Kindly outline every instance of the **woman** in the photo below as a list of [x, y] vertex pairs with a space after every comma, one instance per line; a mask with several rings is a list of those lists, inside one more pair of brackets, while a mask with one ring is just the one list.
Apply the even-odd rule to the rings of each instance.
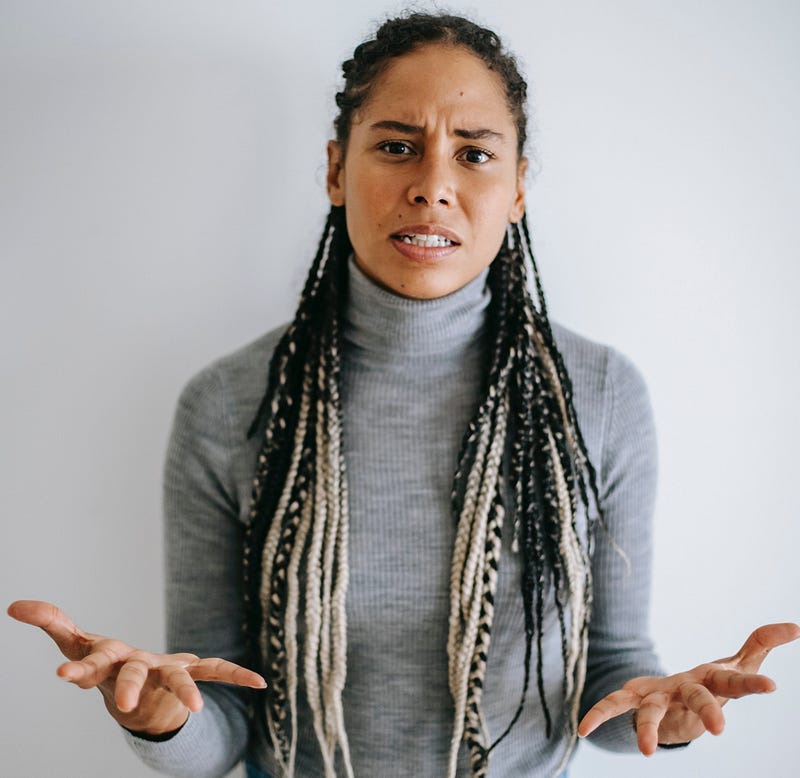
[[[252, 774], [465, 775], [560, 775], [579, 735], [590, 735], [609, 748], [638, 748], [645, 754], [723, 729], [721, 706], [729, 698], [774, 688], [757, 670], [769, 649], [800, 635], [797, 625], [762, 626], [732, 658], [663, 678], [646, 633], [655, 440], [646, 392], [636, 369], [622, 356], [549, 322], [524, 217], [525, 83], [494, 34], [458, 17], [415, 15], [389, 21], [347, 61], [327, 176], [332, 211], [293, 323], [204, 370], [185, 390], [178, 410], [166, 470], [171, 652], [160, 656], [80, 631], [52, 605], [16, 602], [10, 614], [47, 630], [70, 660], [58, 672], [82, 687], [99, 687], [109, 710], [147, 763], [176, 775], [220, 775], [246, 752]], [[228, 686], [195, 687], [196, 679], [263, 689], [264, 678], [240, 665], [256, 666], [268, 683], [259, 695]], [[531, 301], [525, 281], [530, 264], [538, 301]]]

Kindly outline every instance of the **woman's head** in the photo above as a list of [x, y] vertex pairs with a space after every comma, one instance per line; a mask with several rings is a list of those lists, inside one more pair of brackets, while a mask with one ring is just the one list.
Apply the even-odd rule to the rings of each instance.
[[417, 14], [385, 22], [372, 41], [362, 44], [344, 66], [346, 85], [336, 98], [341, 111], [336, 120], [337, 139], [329, 144], [328, 192], [333, 205], [346, 207], [347, 228], [358, 266], [377, 283], [403, 296], [434, 299], [452, 292], [474, 279], [495, 257], [503, 241], [508, 224], [519, 221], [524, 211], [524, 179], [527, 161], [521, 154], [526, 134], [525, 82], [493, 33], [458, 17]]
[[337, 141], [346, 148], [354, 115], [369, 98], [377, 78], [385, 67], [393, 60], [427, 44], [437, 43], [463, 47], [482, 60], [488, 69], [495, 72], [503, 85], [508, 109], [517, 130], [517, 155], [522, 158], [527, 137], [527, 119], [526, 106], [527, 84], [520, 74], [515, 58], [503, 49], [500, 39], [495, 33], [462, 17], [414, 13], [388, 20], [380, 26], [373, 39], [365, 41], [355, 49], [352, 58], [343, 63], [344, 89], [335, 96], [339, 112], [334, 122]]

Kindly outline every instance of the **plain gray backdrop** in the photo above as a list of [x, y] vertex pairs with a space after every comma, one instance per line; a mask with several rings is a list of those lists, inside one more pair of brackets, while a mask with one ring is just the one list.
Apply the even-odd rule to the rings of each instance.
[[[181, 387], [201, 366], [290, 317], [327, 211], [323, 164], [341, 61], [396, 3], [164, 0], [0, 0], [0, 332], [2, 336], [2, 597], [53, 599], [82, 626], [155, 650], [163, 647], [160, 474], [173, 408]], [[580, 2], [497, 0], [490, 6], [450, 3], [496, 29], [518, 53], [532, 85], [534, 172], [529, 183], [528, 209], [552, 317], [633, 357], [650, 386], [661, 446], [651, 629], [666, 664], [674, 671], [732, 653], [760, 622], [798, 620], [798, 400], [800, 389], [797, 215], [800, 211], [800, 6], [793, 0], [709, 0]], [[2, 695], [0, 770], [4, 776], [129, 777], [151, 775], [129, 752], [95, 692], [83, 692], [55, 678], [58, 652], [45, 636], [6, 617], [0, 620]], [[584, 744], [573, 764], [574, 778], [790, 775], [795, 764], [800, 644], [772, 654], [765, 668], [779, 683], [775, 695], [731, 703], [726, 734], [652, 759], [604, 754]]]

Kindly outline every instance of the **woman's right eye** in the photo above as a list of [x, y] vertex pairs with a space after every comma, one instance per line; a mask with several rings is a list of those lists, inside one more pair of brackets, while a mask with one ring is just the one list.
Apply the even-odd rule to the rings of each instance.
[[413, 149], [407, 143], [400, 141], [387, 141], [379, 145], [379, 148], [391, 155], [400, 156], [408, 155], [413, 153]]

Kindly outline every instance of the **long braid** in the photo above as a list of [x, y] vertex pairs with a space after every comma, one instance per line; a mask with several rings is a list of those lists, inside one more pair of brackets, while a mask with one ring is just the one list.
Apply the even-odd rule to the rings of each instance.
[[[347, 515], [346, 481], [341, 449], [341, 409], [338, 390], [340, 358], [339, 336], [343, 297], [340, 291], [344, 263], [351, 250], [344, 223], [343, 209], [332, 208], [294, 320], [280, 341], [271, 362], [267, 392], [251, 429], [263, 429], [264, 439], [258, 456], [249, 524], [245, 539], [245, 581], [246, 629], [254, 658], [270, 680], [261, 717], [269, 731], [283, 772], [293, 774], [296, 748], [298, 664], [297, 617], [302, 590], [308, 638], [303, 647], [304, 678], [328, 775], [334, 775], [335, 753], [340, 748], [346, 772], [352, 774], [341, 705], [346, 669], [346, 620], [344, 606], [347, 583]], [[301, 567], [306, 566], [304, 582], [299, 581]]]

